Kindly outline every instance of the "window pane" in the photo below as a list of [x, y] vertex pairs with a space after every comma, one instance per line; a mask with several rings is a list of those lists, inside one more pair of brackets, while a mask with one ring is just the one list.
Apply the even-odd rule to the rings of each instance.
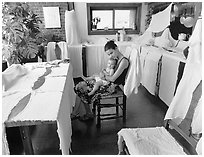
[[115, 28], [120, 29], [124, 27], [125, 28], [132, 28], [134, 31], [135, 27], [135, 18], [136, 10], [115, 10]]
[[113, 18], [113, 11], [109, 10], [104, 10], [100, 11], [98, 10], [94, 10], [92, 13], [93, 20], [95, 17], [99, 17], [100, 18], [100, 22], [97, 23], [97, 29], [105, 29], [103, 28], [108, 27], [108, 29], [113, 29], [113, 20], [112, 22]]

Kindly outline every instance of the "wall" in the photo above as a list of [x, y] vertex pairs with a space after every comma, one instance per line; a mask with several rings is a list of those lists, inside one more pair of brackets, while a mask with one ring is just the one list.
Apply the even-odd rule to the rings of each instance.
[[[42, 28], [45, 32], [54, 34], [61, 37], [63, 39], [61, 40], [66, 40], [65, 33], [65, 10], [68, 10], [68, 2], [28, 2], [29, 5], [33, 12], [39, 16], [43, 23], [41, 25], [40, 23], [40, 28]], [[86, 2], [74, 2], [74, 6], [75, 8], [78, 26], [78, 29], [80, 36], [82, 42], [90, 41], [92, 42], [97, 40], [103, 37], [106, 37], [110, 39], [114, 39], [115, 37], [115, 35], [88, 35], [87, 20], [87, 13]], [[60, 14], [61, 28], [55, 29], [45, 29], [44, 26], [44, 22], [43, 7], [55, 7], [58, 6], [60, 11]], [[145, 30], [145, 21], [147, 10], [147, 5], [144, 4], [146, 3], [142, 3], [141, 23], [141, 32], [144, 32]], [[128, 35], [132, 37], [133, 37], [138, 35]]]
[[[110, 39], [115, 39], [115, 35], [88, 35], [87, 17], [87, 11], [86, 2], [74, 2], [75, 9], [77, 18], [77, 22], [79, 25], [79, 30], [81, 37], [82, 42], [90, 41], [92, 42], [97, 40], [102, 37], [106, 37]], [[145, 20], [147, 12], [147, 5], [144, 3], [142, 3], [142, 7], [141, 20], [141, 32], [144, 32], [145, 30]], [[129, 36], [133, 37], [136, 35], [130, 35]]]
[[[29, 5], [31, 10], [33, 10], [33, 12], [39, 16], [42, 21], [42, 24], [40, 24], [40, 28], [42, 28], [45, 33], [46, 31], [49, 35], [49, 33], [53, 34], [62, 38], [62, 40], [66, 40], [65, 35], [65, 10], [69, 9], [68, 8], [68, 2], [27, 2]], [[61, 28], [55, 28], [55, 29], [53, 28], [45, 29], [44, 21], [43, 8], [44, 7], [59, 7], [60, 14]]]

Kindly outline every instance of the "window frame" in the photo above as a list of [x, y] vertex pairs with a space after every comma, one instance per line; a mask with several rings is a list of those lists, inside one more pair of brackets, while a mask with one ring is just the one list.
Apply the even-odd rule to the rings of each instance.
[[125, 30], [127, 34], [139, 34], [140, 30], [141, 18], [141, 13], [142, 3], [87, 3], [87, 21], [88, 31], [88, 35], [110, 35], [115, 34], [117, 33], [119, 29], [115, 29], [103, 30], [91, 30], [92, 9], [93, 10], [113, 10], [113, 27], [115, 27], [114, 21], [115, 14], [114, 10], [127, 10], [132, 9], [136, 10], [136, 16], [137, 14], [136, 21], [136, 30], [129, 29], [125, 29]]

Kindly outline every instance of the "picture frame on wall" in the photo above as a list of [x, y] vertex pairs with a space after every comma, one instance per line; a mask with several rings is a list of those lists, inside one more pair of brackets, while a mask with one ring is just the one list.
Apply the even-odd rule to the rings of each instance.
[[44, 20], [45, 24], [45, 28], [61, 28], [60, 15], [59, 11], [59, 7], [43, 7]]

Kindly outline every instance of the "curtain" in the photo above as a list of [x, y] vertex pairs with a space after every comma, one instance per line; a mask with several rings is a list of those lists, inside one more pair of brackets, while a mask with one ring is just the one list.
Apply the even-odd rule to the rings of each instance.
[[66, 41], [68, 44], [69, 45], [76, 45], [80, 43], [80, 39], [78, 31], [78, 27], [76, 19], [76, 14], [74, 10], [68, 11], [67, 9], [65, 12], [65, 29]]

